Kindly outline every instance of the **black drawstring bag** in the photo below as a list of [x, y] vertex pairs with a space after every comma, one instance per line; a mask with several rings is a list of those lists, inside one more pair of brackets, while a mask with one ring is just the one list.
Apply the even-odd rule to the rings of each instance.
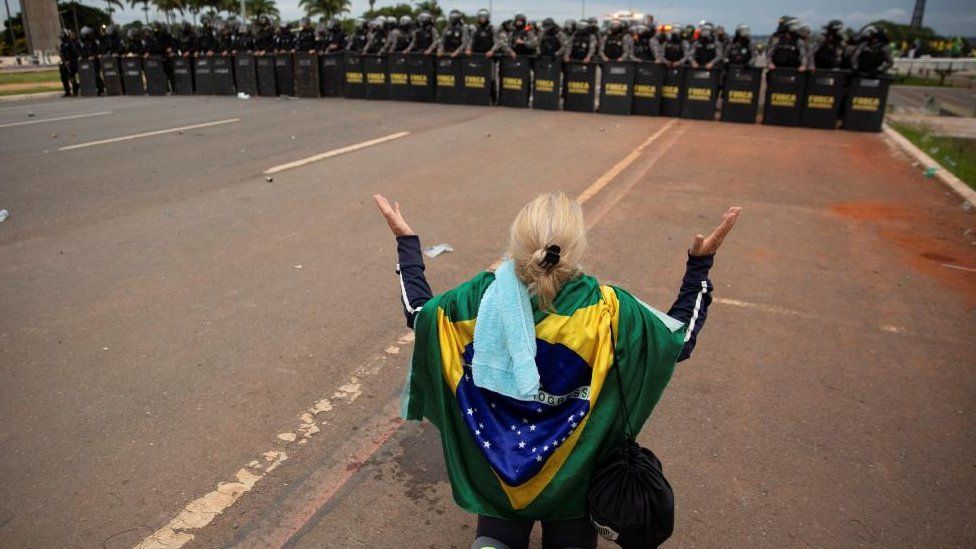
[[596, 470], [588, 487], [587, 506], [590, 517], [600, 535], [626, 549], [649, 548], [657, 547], [670, 537], [674, 528], [674, 493], [664, 474], [661, 462], [650, 450], [642, 447], [635, 441], [637, 435], [630, 425], [630, 415], [626, 407], [615, 349], [615, 341], [611, 330], [611, 339], [614, 343], [614, 361], [612, 368], [616, 372], [616, 379], [620, 395], [625, 433], [625, 439], [620, 445]]

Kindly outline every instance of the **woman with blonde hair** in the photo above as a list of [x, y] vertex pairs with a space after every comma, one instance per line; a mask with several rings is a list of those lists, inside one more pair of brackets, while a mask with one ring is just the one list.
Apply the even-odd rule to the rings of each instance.
[[448, 292], [434, 297], [426, 280], [419, 238], [405, 221], [398, 205], [377, 194], [373, 197], [398, 241], [400, 298], [408, 325], [416, 331], [416, 346], [403, 395], [402, 417], [413, 420], [429, 419], [440, 431], [446, 467], [457, 505], [478, 516], [477, 538], [471, 548], [525, 548], [535, 521], [542, 521], [544, 548], [596, 548], [596, 513], [587, 509], [587, 489], [598, 466], [622, 443], [628, 421], [639, 430], [656, 404], [677, 363], [689, 357], [705, 321], [713, 287], [707, 276], [715, 253], [739, 216], [739, 208], [730, 208], [711, 236], [696, 235], [688, 252], [686, 271], [676, 301], [665, 315], [619, 288], [600, 284], [580, 267], [586, 248], [586, 231], [581, 206], [560, 192], [544, 193], [523, 207], [512, 224], [506, 259], [492, 272], [482, 272]]

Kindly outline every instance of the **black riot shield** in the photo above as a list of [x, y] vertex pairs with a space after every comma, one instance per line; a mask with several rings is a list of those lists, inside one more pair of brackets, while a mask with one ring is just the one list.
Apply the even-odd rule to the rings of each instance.
[[175, 82], [174, 94], [181, 95], [190, 95], [194, 94], [193, 73], [192, 62], [191, 58], [177, 57], [173, 59], [174, 84]]
[[754, 67], [748, 67], [732, 66], [727, 69], [721, 110], [720, 121], [746, 123], [755, 124], [758, 111], [760, 90], [762, 82], [762, 69]]
[[408, 77], [411, 89], [411, 98], [413, 101], [430, 102], [434, 101], [435, 93], [434, 58], [429, 55], [421, 53], [418, 53], [409, 55], [408, 62]]
[[93, 97], [98, 95], [96, 71], [96, 65], [95, 61], [86, 59], [78, 61], [78, 77], [80, 86], [79, 91], [81, 96], [89, 97]]
[[562, 86], [562, 62], [557, 59], [542, 57], [534, 60], [533, 67], [534, 76], [532, 100], [532, 109], [559, 110]]
[[463, 74], [464, 78], [462, 92], [463, 102], [470, 105], [492, 105], [492, 93], [494, 74], [494, 60], [481, 54], [474, 54], [465, 58], [463, 62]]
[[806, 73], [793, 69], [785, 69], [777, 68], [767, 72], [763, 124], [790, 126], [796, 126], [800, 123], [803, 101], [803, 97], [806, 85]]
[[295, 78], [296, 94], [298, 97], [311, 98], [316, 98], [320, 97], [319, 67], [317, 54], [305, 52], [299, 52], [295, 54]]
[[593, 63], [572, 62], [564, 64], [565, 94], [564, 111], [593, 112], [594, 108], [596, 72], [597, 65]]
[[127, 95], [141, 96], [145, 94], [145, 90], [144, 85], [142, 69], [142, 59], [135, 57], [128, 57], [121, 60], [125, 91]]
[[255, 56], [255, 69], [257, 84], [257, 90], [259, 95], [265, 97], [273, 97], [277, 95], [277, 87], [275, 65], [275, 58], [273, 54], [271, 55], [259, 55]]
[[660, 94], [664, 76], [664, 69], [662, 65], [654, 63], [638, 63], [635, 67], [633, 92], [634, 96], [632, 110], [633, 114], [648, 116], [656, 116], [660, 115], [661, 101]]
[[222, 57], [214, 57], [212, 62], [213, 72], [214, 95], [236, 95], [237, 92], [234, 80], [234, 60], [231, 56]]
[[436, 101], [439, 103], [449, 103], [454, 104], [462, 102], [461, 86], [463, 74], [463, 58], [441, 57], [436, 60]]
[[838, 116], [843, 99], [847, 77], [846, 71], [834, 70], [819, 70], [811, 73], [807, 76], [804, 104], [801, 116], [801, 125], [805, 127], [828, 129], [836, 129]]
[[855, 76], [850, 79], [845, 106], [845, 110], [843, 128], [847, 130], [881, 132], [891, 78], [880, 74], [879, 76]]
[[151, 56], [143, 59], [143, 66], [145, 77], [146, 89], [147, 95], [160, 96], [167, 95], [168, 89], [168, 81], [163, 64], [163, 58], [156, 56]]
[[195, 94], [200, 95], [214, 95], [213, 58], [206, 56], [195, 57], [193, 65], [194, 71]]
[[365, 93], [366, 89], [363, 60], [363, 56], [357, 53], [347, 52], [344, 57], [344, 94], [346, 98], [352, 98], [361, 99], [365, 98]]
[[684, 95], [683, 88], [685, 67], [677, 67], [673, 68], [665, 68], [661, 90], [661, 102], [660, 115], [665, 116], [677, 117], [681, 114], [682, 100]]
[[258, 92], [255, 59], [253, 55], [249, 53], [238, 53], [234, 60], [234, 69], [235, 85], [237, 90], [248, 95], [256, 95]]
[[626, 115], [631, 114], [633, 101], [633, 86], [635, 70], [634, 62], [606, 62], [601, 65], [601, 85], [599, 109], [599, 113]]
[[384, 100], [389, 99], [389, 86], [388, 61], [385, 55], [363, 55], [363, 70], [366, 82], [365, 98], [375, 100]]
[[319, 71], [320, 94], [324, 97], [332, 97], [342, 95], [342, 71], [343, 66], [341, 53], [331, 53], [318, 55]]
[[410, 54], [398, 53], [391, 53], [388, 59], [389, 85], [389, 98], [393, 100], [406, 101], [412, 100], [412, 92], [409, 81], [409, 64]]
[[525, 108], [529, 106], [529, 98], [531, 78], [531, 59], [524, 56], [519, 56], [514, 59], [505, 55], [500, 61], [500, 69], [499, 104], [510, 107]]
[[276, 80], [276, 90], [278, 95], [283, 96], [295, 96], [295, 83], [294, 60], [291, 53], [277, 53], [274, 58], [274, 64]]
[[107, 95], [112, 96], [124, 95], [124, 90], [121, 73], [119, 65], [119, 58], [113, 55], [103, 55], [99, 57], [101, 68], [103, 81]]
[[685, 74], [684, 88], [681, 118], [707, 120], [714, 120], [719, 86], [721, 71], [698, 68], [687, 68]]

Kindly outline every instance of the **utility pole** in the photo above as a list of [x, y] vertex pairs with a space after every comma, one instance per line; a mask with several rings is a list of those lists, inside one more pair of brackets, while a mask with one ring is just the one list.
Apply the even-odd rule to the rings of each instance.
[[9, 4], [8, 0], [4, 0], [5, 7], [6, 11], [6, 16], [5, 25], [10, 36], [10, 42], [12, 50], [16, 53], [15, 40], [16, 38], [13, 29], [12, 15], [10, 11]]
[[242, 25], [246, 26], [246, 20], [247, 22], [246, 13], [246, 9], [245, 0], [240, 0], [241, 22]]
[[911, 28], [918, 29], [922, 27], [925, 5], [925, 0], [916, 0], [910, 25]]

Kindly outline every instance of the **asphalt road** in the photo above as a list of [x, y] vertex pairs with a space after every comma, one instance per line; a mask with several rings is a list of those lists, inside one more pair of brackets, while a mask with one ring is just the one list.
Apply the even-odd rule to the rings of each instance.
[[[428, 425], [401, 425], [393, 412], [412, 344], [397, 305], [394, 243], [369, 198], [377, 190], [397, 199], [426, 244], [449, 242], [457, 250], [427, 262], [434, 290], [448, 288], [495, 260], [504, 247], [508, 223], [523, 202], [553, 187], [583, 197], [592, 233], [588, 270], [666, 308], [678, 286], [685, 247], [730, 205], [744, 206], [743, 219], [716, 262], [716, 303], [693, 360], [683, 364], [641, 438], [661, 456], [680, 501], [674, 546], [972, 546], [976, 541], [976, 419], [976, 252], [973, 214], [933, 180], [925, 178], [878, 135], [644, 118], [364, 101], [195, 98], [100, 98], [0, 106], [0, 206], [12, 214], [0, 227], [0, 477], [0, 547], [220, 546], [371, 547], [466, 547], [472, 539], [472, 520], [452, 504], [435, 433]], [[265, 177], [268, 168], [405, 132], [400, 136]], [[209, 123], [220, 124], [92, 145], [88, 143]]]

